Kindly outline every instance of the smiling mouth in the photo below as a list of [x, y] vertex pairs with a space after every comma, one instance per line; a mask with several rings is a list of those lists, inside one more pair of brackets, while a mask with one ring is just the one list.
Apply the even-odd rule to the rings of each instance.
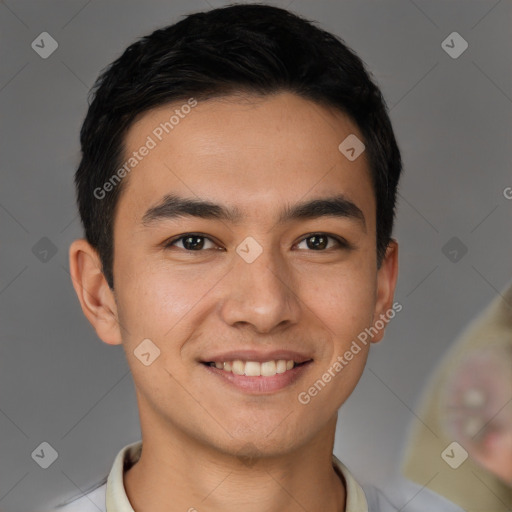
[[235, 375], [255, 377], [272, 377], [276, 375], [285, 373], [297, 367], [302, 366], [312, 361], [311, 359], [300, 363], [295, 362], [292, 360], [272, 360], [261, 363], [256, 361], [244, 361], [237, 359], [239, 360], [227, 361], [205, 362], [201, 363], [207, 366], [214, 367], [225, 372], [235, 374]]

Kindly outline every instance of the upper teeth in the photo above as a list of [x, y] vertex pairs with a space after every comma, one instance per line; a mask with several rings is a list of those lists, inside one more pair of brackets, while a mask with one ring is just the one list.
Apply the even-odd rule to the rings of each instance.
[[284, 372], [293, 368], [295, 364], [293, 360], [275, 360], [262, 362], [235, 360], [230, 362], [215, 362], [210, 364], [215, 367], [238, 375], [255, 376], [273, 376]]

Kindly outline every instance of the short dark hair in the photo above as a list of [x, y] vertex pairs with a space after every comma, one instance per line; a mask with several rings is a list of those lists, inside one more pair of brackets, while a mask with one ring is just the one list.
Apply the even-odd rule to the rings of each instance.
[[80, 133], [82, 157], [75, 176], [78, 206], [87, 241], [98, 251], [105, 279], [113, 290], [113, 226], [116, 209], [123, 186], [121, 182], [99, 200], [95, 191], [109, 180], [124, 161], [125, 135], [137, 116], [155, 107], [193, 97], [198, 101], [241, 93], [268, 95], [283, 91], [291, 92], [325, 107], [338, 109], [354, 121], [363, 136], [376, 202], [376, 227], [377, 265], [379, 269], [391, 238], [395, 214], [396, 191], [402, 168], [401, 158], [383, 96], [359, 57], [338, 37], [319, 28], [312, 22], [287, 10], [263, 4], [233, 4], [226, 7], [191, 14], [174, 24], [157, 30], [131, 44], [119, 58], [103, 69], [90, 92], [89, 108]]

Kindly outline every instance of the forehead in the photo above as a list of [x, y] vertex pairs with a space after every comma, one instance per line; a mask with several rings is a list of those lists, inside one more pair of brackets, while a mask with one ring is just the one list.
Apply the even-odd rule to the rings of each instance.
[[283, 203], [291, 203], [308, 196], [333, 195], [333, 191], [342, 193], [370, 213], [374, 207], [374, 196], [365, 151], [355, 161], [349, 161], [337, 148], [349, 134], [363, 140], [357, 125], [340, 111], [326, 108], [291, 93], [283, 93], [262, 97], [251, 96], [218, 98], [193, 104], [189, 101], [177, 102], [154, 109], [141, 115], [130, 128], [125, 138], [125, 161], [135, 158], [138, 163], [127, 173], [117, 211], [128, 211], [133, 222], [139, 222], [147, 208], [156, 205], [164, 195], [170, 194], [214, 200], [218, 203], [235, 206], [245, 214], [269, 213], [274, 205], [280, 208]]

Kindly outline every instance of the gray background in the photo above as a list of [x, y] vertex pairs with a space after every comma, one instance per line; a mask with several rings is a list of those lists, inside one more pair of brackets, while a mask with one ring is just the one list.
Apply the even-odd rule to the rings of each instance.
[[[40, 510], [86, 489], [107, 474], [119, 449], [140, 437], [133, 382], [121, 348], [103, 344], [83, 316], [68, 274], [68, 245], [82, 234], [74, 201], [73, 176], [79, 157], [78, 133], [87, 108], [87, 93], [101, 69], [115, 58], [136, 38], [177, 20], [184, 14], [225, 4], [220, 1], [7, 1], [0, 3], [1, 46], [0, 95], [1, 128], [0, 245], [0, 509], [5, 512]], [[511, 160], [512, 106], [512, 3], [508, 1], [318, 1], [287, 0], [272, 3], [295, 10], [341, 36], [367, 64], [385, 95], [406, 168], [400, 190], [396, 236], [400, 243], [400, 273], [396, 296], [404, 310], [389, 324], [384, 341], [373, 348], [367, 368], [356, 390], [341, 411], [335, 452], [360, 479], [383, 485], [396, 473], [408, 426], [416, 420], [415, 409], [425, 380], [466, 323], [493, 299], [512, 277], [512, 201], [504, 198], [503, 190], [512, 184]], [[33, 40], [45, 30], [57, 40], [60, 47], [47, 59], [43, 59], [30, 47]], [[45, 440], [58, 451], [58, 458], [47, 470], [37, 466], [30, 454]], [[452, 59], [440, 45], [452, 31], [458, 31], [470, 46], [458, 59]], [[451, 262], [442, 252], [443, 246], [456, 235], [469, 250], [459, 262]], [[58, 251], [44, 263], [32, 251], [43, 236], [49, 238]]]

